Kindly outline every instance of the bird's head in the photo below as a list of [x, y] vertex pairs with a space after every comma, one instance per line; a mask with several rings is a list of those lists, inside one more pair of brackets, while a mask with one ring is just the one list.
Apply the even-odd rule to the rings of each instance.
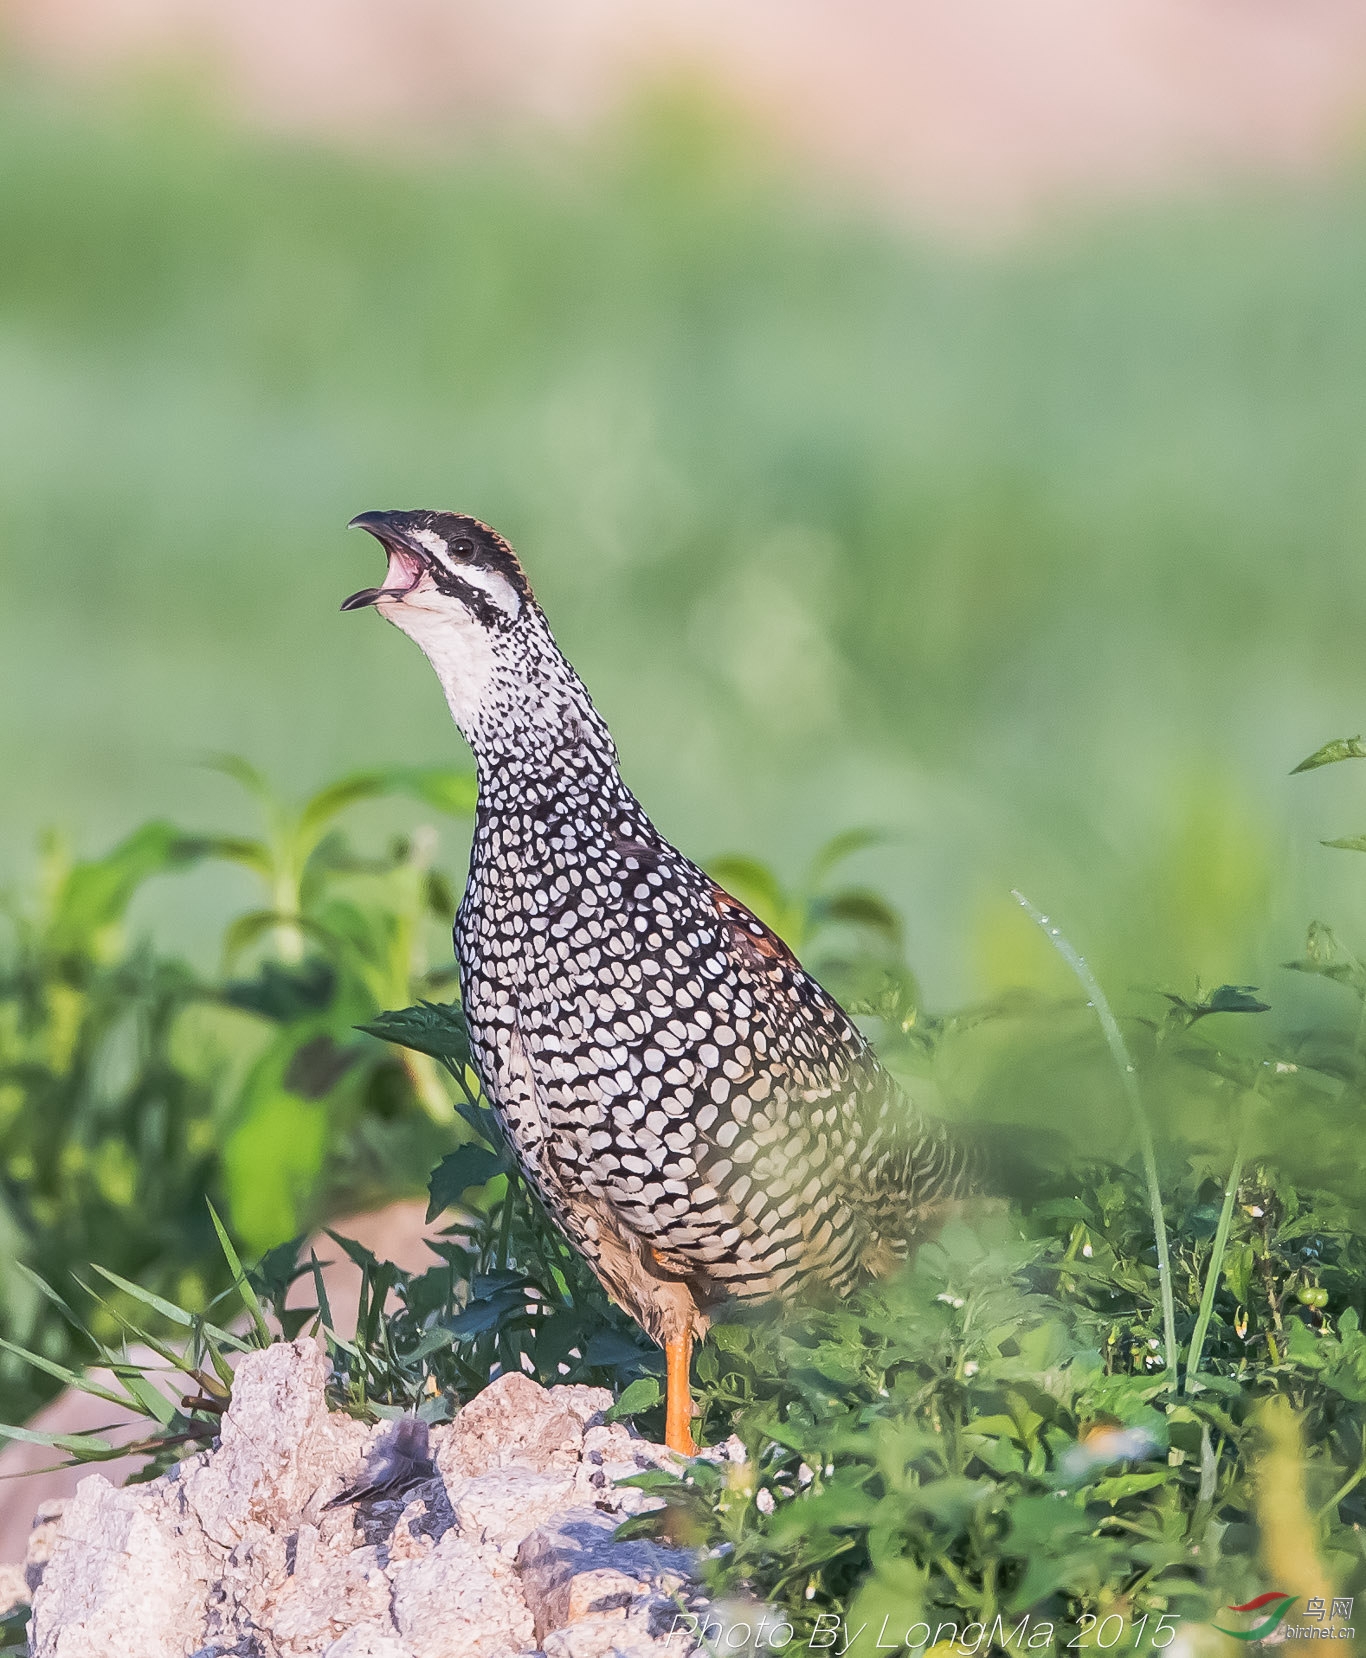
[[351, 526], [365, 529], [381, 543], [389, 559], [384, 585], [359, 591], [343, 601], [343, 611], [372, 607], [419, 644], [438, 675], [457, 723], [478, 754], [503, 744], [516, 730], [525, 741], [537, 726], [547, 739], [580, 702], [592, 709], [581, 684], [558, 650], [513, 548], [497, 532], [473, 517], [449, 511], [368, 511], [351, 520]]
[[356, 592], [343, 602], [343, 611], [371, 606], [421, 643], [420, 634], [435, 625], [465, 629], [474, 626], [491, 633], [505, 632], [515, 625], [531, 596], [528, 582], [510, 545], [488, 526], [467, 515], [435, 511], [370, 511], [353, 518], [349, 527], [365, 529], [379, 540], [389, 558], [385, 585]]

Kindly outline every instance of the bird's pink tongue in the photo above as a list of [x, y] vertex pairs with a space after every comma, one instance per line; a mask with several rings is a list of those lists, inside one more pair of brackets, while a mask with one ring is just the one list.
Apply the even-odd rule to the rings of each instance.
[[401, 548], [389, 547], [388, 551], [388, 568], [386, 574], [385, 589], [391, 593], [402, 594], [412, 591], [420, 581], [425, 569], [423, 562], [413, 554]]
[[420, 582], [425, 569], [423, 561], [416, 555], [400, 548], [391, 546], [386, 548], [388, 559], [385, 584], [381, 587], [365, 589], [348, 597], [341, 606], [343, 611], [364, 608], [372, 605], [382, 598], [402, 598], [415, 589]]

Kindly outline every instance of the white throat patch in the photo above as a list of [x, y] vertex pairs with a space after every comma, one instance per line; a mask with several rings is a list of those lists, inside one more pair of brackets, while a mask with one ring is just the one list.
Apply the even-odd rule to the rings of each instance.
[[390, 603], [380, 602], [380, 612], [419, 646], [437, 674], [455, 722], [467, 739], [478, 723], [478, 717], [496, 677], [499, 663], [496, 642], [488, 629], [473, 618], [457, 600], [440, 594], [430, 586], [402, 600]]

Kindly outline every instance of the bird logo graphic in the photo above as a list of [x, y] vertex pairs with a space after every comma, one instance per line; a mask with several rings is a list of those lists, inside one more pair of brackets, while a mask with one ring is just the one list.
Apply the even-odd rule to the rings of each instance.
[[1216, 1623], [1213, 1627], [1232, 1638], [1242, 1641], [1255, 1641], [1263, 1639], [1280, 1623], [1297, 1597], [1277, 1590], [1271, 1590], [1241, 1605], [1231, 1605], [1220, 1610], [1236, 1613], [1246, 1614], [1266, 1612], [1266, 1616], [1258, 1621], [1253, 1627], [1245, 1630], [1230, 1629]]

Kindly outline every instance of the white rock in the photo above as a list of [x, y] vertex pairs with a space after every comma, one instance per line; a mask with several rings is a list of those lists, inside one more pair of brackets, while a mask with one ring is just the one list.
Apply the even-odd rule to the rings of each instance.
[[364, 1443], [367, 1430], [347, 1417], [330, 1415], [325, 1402], [326, 1358], [316, 1342], [304, 1337], [245, 1356], [239, 1363], [216, 1454], [187, 1468], [183, 1481], [185, 1501], [198, 1517], [206, 1536], [227, 1549], [245, 1538], [251, 1521], [277, 1530], [299, 1514], [325, 1483], [335, 1483], [339, 1460], [348, 1466]]
[[437, 1446], [436, 1461], [449, 1486], [453, 1479], [482, 1475], [494, 1469], [518, 1466], [537, 1472], [574, 1468], [579, 1461], [584, 1439], [585, 1412], [581, 1395], [600, 1391], [582, 1388], [547, 1390], [523, 1374], [511, 1373], [498, 1378], [462, 1408]]
[[427, 1559], [409, 1564], [395, 1580], [393, 1590], [393, 1617], [399, 1633], [421, 1658], [491, 1658], [503, 1652], [517, 1652], [531, 1645], [533, 1623], [512, 1571], [500, 1571], [477, 1546], [449, 1531]]
[[417, 1658], [412, 1649], [391, 1633], [387, 1633], [377, 1625], [363, 1624], [357, 1626], [324, 1649], [320, 1658]]
[[205, 1554], [197, 1538], [180, 1535], [161, 1502], [146, 1488], [116, 1489], [98, 1474], [84, 1479], [63, 1512], [60, 1535], [35, 1593], [30, 1638], [33, 1658], [183, 1658], [201, 1647], [204, 1628]]
[[580, 1503], [608, 1506], [622, 1518], [660, 1506], [661, 1499], [635, 1487], [621, 1487], [617, 1482], [657, 1468], [677, 1470], [681, 1460], [675, 1453], [637, 1437], [620, 1422], [590, 1426], [585, 1432], [581, 1460], [575, 1476], [577, 1498]]
[[316, 1554], [305, 1568], [287, 1577], [264, 1621], [282, 1654], [298, 1654], [304, 1658], [349, 1630], [371, 1622], [393, 1634], [390, 1618], [391, 1584], [379, 1562], [377, 1549], [369, 1545], [341, 1555]]
[[538, 1639], [587, 1617], [625, 1619], [629, 1612], [646, 1610], [653, 1603], [663, 1606], [688, 1582], [688, 1558], [680, 1551], [666, 1549], [650, 1541], [614, 1542], [617, 1520], [593, 1508], [569, 1509], [531, 1533], [518, 1552], [517, 1563], [524, 1596], [533, 1616]]
[[514, 1466], [453, 1483], [447, 1490], [461, 1535], [470, 1540], [513, 1555], [527, 1535], [553, 1514], [573, 1504], [575, 1495], [575, 1473], [569, 1470], [548, 1474]]
[[546, 1637], [544, 1643], [544, 1658], [690, 1658], [700, 1650], [693, 1638], [681, 1627], [670, 1636], [666, 1622], [659, 1634], [652, 1634], [653, 1622], [643, 1616], [633, 1615], [624, 1620], [590, 1616]]
[[16, 1564], [0, 1564], [0, 1616], [31, 1603], [31, 1594], [24, 1567]]
[[559, 1384], [548, 1389], [550, 1398], [567, 1409], [579, 1419], [585, 1430], [601, 1423], [606, 1412], [611, 1409], [615, 1401], [609, 1390], [580, 1384]]
[[250, 1651], [259, 1658], [525, 1658], [539, 1640], [543, 1658], [681, 1658], [690, 1648], [668, 1635], [674, 1590], [686, 1583], [688, 1557], [648, 1542], [615, 1544], [611, 1533], [640, 1493], [617, 1491], [613, 1477], [672, 1462], [671, 1454], [601, 1420], [611, 1396], [587, 1387], [541, 1388], [521, 1375], [502, 1378], [429, 1437], [438, 1473], [398, 1478], [371, 1496], [325, 1506], [369, 1468], [393, 1423], [368, 1428], [326, 1408], [324, 1357], [307, 1339], [243, 1356], [218, 1445], [145, 1484], [119, 1490], [95, 1474], [32, 1531], [26, 1578], [0, 1585], [13, 1598], [35, 1584], [32, 1635], [34, 1658], [187, 1658]]

